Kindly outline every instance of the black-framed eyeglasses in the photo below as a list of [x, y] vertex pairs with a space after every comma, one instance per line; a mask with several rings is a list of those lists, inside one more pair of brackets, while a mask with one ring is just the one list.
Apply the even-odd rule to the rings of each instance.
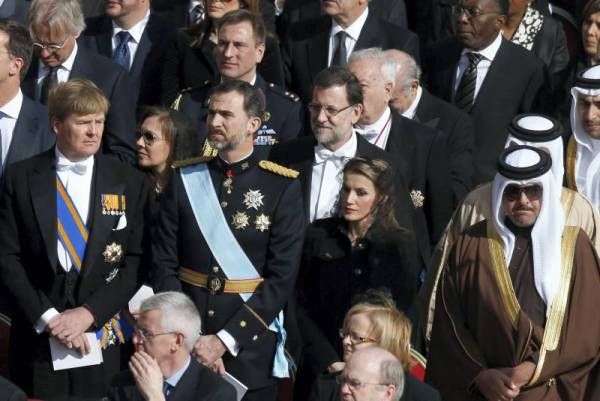
[[543, 193], [543, 187], [539, 185], [521, 186], [512, 184], [505, 187], [504, 195], [508, 200], [513, 201], [520, 199], [523, 193], [529, 200], [538, 200], [542, 197]]
[[452, 6], [452, 14], [456, 17], [462, 16], [464, 14], [469, 20], [488, 14], [500, 14], [500, 11], [490, 11], [484, 12], [477, 8], [468, 7], [457, 5]]
[[32, 43], [33, 47], [38, 49], [40, 51], [46, 49], [50, 52], [54, 52], [63, 48], [64, 48], [69, 37], [67, 36], [63, 41], [62, 43], [58, 44], [46, 44], [35, 42]]
[[151, 146], [155, 143], [163, 139], [150, 131], [142, 129], [140, 129], [136, 131], [136, 140], [143, 138], [144, 142], [147, 146]]
[[378, 341], [368, 336], [358, 336], [349, 332], [344, 331], [343, 329], [339, 329], [338, 333], [341, 339], [345, 339], [347, 337], [349, 338], [350, 342], [352, 345], [356, 345], [364, 343], [374, 343]]
[[336, 116], [342, 112], [356, 105], [355, 104], [351, 104], [345, 107], [340, 109], [336, 109], [335, 107], [331, 106], [323, 106], [319, 104], [315, 103], [309, 103], [307, 107], [310, 113], [314, 115], [317, 115], [323, 110], [328, 118], [331, 118]]
[[179, 334], [183, 335], [184, 334], [176, 331], [172, 331], [159, 333], [153, 333], [148, 330], [145, 329], [140, 327], [135, 327], [134, 329], [134, 333], [138, 335], [142, 341], [150, 341], [154, 338], [159, 336], [173, 334]]
[[378, 386], [385, 386], [389, 385], [385, 383], [369, 382], [363, 382], [357, 379], [348, 378], [341, 374], [336, 377], [336, 382], [341, 386], [345, 384], [352, 390], [358, 390], [363, 388], [369, 385]]

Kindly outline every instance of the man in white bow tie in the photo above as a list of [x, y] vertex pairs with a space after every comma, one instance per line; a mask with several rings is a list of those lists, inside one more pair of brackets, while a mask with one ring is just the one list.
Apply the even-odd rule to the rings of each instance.
[[[103, 397], [113, 373], [119, 372], [120, 344], [126, 340], [127, 328], [118, 314], [135, 292], [144, 230], [143, 217], [148, 191], [148, 184], [140, 173], [114, 159], [109, 159], [97, 154], [101, 145], [105, 116], [110, 104], [99, 88], [90, 81], [75, 79], [52, 88], [48, 105], [51, 126], [56, 136], [56, 146], [48, 151], [15, 164], [6, 174], [5, 189], [0, 202], [0, 277], [18, 307], [12, 320], [10, 359], [11, 378], [32, 397], [42, 399]], [[68, 348], [87, 355], [93, 347], [102, 347], [103, 364], [55, 371], [49, 349], [49, 338]]]

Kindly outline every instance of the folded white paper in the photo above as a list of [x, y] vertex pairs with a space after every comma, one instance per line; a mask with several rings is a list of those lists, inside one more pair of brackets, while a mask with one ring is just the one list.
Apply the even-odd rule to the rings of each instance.
[[237, 401], [240, 401], [245, 394], [248, 388], [242, 383], [237, 379], [229, 373], [225, 372], [223, 376], [224, 379], [231, 384], [235, 388], [237, 397]]
[[142, 302], [153, 295], [155, 294], [152, 288], [146, 285], [142, 285], [140, 288], [128, 302], [128, 307], [130, 312], [134, 312], [139, 310]]
[[91, 348], [91, 352], [89, 354], [82, 356], [78, 350], [68, 348], [64, 345], [53, 338], [49, 339], [50, 348], [54, 371], [68, 369], [101, 364], [103, 361], [101, 347], [95, 333], [85, 333]]

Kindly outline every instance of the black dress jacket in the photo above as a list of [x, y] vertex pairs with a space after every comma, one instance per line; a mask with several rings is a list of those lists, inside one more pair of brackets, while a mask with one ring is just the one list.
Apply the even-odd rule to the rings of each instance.
[[[282, 54], [284, 65], [286, 87], [298, 94], [303, 103], [307, 103], [311, 100], [313, 81], [316, 75], [322, 70], [328, 67], [328, 54], [332, 19], [328, 16], [323, 16], [309, 21], [301, 21], [291, 26], [286, 36], [282, 41]], [[408, 30], [392, 24], [378, 17], [370, 11], [355, 46], [353, 51], [374, 47], [379, 47], [383, 49], [395, 49], [405, 51], [419, 61], [419, 45], [417, 36]]]
[[474, 169], [473, 162], [474, 131], [473, 122], [470, 116], [453, 105], [433, 95], [422, 87], [422, 95], [416, 109], [414, 120], [444, 133], [446, 137], [446, 147], [450, 168], [453, 198], [453, 207], [457, 206], [471, 189]]
[[[102, 153], [110, 154], [131, 165], [137, 165], [137, 156], [135, 142], [135, 94], [127, 71], [109, 59], [79, 45], [72, 68], [69, 79], [78, 78], [90, 80], [101, 89], [110, 102], [110, 108], [106, 117], [105, 128], [102, 143]], [[36, 95], [36, 91], [38, 72], [38, 58], [34, 57], [26, 76], [21, 85], [22, 93], [35, 100], [40, 100]]]
[[[518, 114], [534, 111], [539, 100], [538, 94], [544, 82], [544, 64], [527, 50], [502, 38], [501, 45], [489, 69], [475, 100], [470, 113], [475, 127], [475, 174], [474, 183], [478, 184], [492, 180], [496, 171], [497, 158], [504, 147], [510, 122]], [[429, 88], [431, 92], [447, 101], [452, 102], [456, 70], [463, 48], [458, 40], [453, 39], [442, 44], [431, 54], [426, 63]]]
[[[11, 326], [11, 374], [28, 393], [36, 395], [36, 390], [29, 387], [43, 384], [36, 382], [26, 385], [36, 372], [36, 363], [49, 363], [48, 334], [37, 335], [32, 328], [45, 311], [51, 308], [61, 311], [85, 304], [94, 317], [97, 329], [127, 305], [137, 286], [138, 269], [143, 251], [144, 216], [148, 193], [148, 184], [144, 176], [132, 168], [105, 156], [96, 154], [90, 196], [89, 218], [86, 224], [89, 236], [80, 274], [65, 272], [58, 262], [57, 250], [56, 161], [54, 148], [46, 152], [14, 164], [7, 170], [0, 206], [0, 271], [2, 282], [10, 293], [16, 307]], [[125, 195], [125, 215], [128, 222], [124, 228], [116, 229], [120, 216], [103, 213], [103, 198], [105, 194]], [[102, 255], [111, 243], [121, 247], [122, 257], [114, 262]]]
[[[171, 290], [182, 291], [189, 295], [199, 309], [205, 333], [214, 334], [224, 328], [237, 342], [241, 348], [236, 358], [227, 353], [223, 357], [226, 370], [252, 390], [276, 383], [271, 375], [276, 339], [275, 334], [266, 328], [286, 305], [292, 293], [299, 265], [304, 231], [304, 219], [300, 186], [297, 181], [266, 170], [260, 166], [257, 157], [251, 156], [230, 166], [217, 157], [207, 163], [211, 178], [225, 217], [234, 236], [264, 281], [245, 304], [237, 293], [211, 293], [205, 289], [180, 281], [178, 277], [179, 266], [199, 272], [227, 278], [210, 250], [196, 221], [179, 171], [175, 171], [165, 191], [152, 248], [153, 264], [157, 274], [154, 286], [157, 291]], [[244, 201], [248, 198], [262, 200], [253, 202]], [[231, 175], [231, 188], [227, 183]]]
[[[175, 43], [177, 32], [176, 27], [169, 21], [153, 12], [151, 12], [146, 26], [139, 42], [129, 73], [138, 105], [160, 105], [162, 98], [161, 85], [160, 81], [166, 60], [166, 50]], [[86, 27], [79, 40], [82, 45], [108, 58], [112, 58], [112, 38], [113, 34], [112, 19], [106, 16], [101, 16], [86, 19]]]
[[[175, 387], [169, 395], [168, 401], [232, 401], [236, 399], [236, 392], [232, 385], [203, 365], [199, 363], [193, 358], [191, 358], [190, 364]], [[143, 401], [145, 400], [135, 383], [133, 376], [129, 370], [121, 372], [113, 378], [108, 395], [108, 400], [113, 401]]]

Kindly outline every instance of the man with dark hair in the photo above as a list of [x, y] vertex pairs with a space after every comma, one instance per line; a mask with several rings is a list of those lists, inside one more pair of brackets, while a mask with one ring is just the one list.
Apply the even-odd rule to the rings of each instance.
[[[10, 369], [11, 378], [32, 398], [47, 399], [69, 398], [82, 399], [104, 396], [111, 376], [120, 370], [120, 345], [126, 341], [118, 312], [124, 308], [136, 289], [144, 232], [144, 211], [149, 191], [148, 183], [141, 173], [117, 161], [98, 155], [108, 101], [99, 88], [90, 81], [74, 79], [58, 85], [50, 91], [48, 100], [51, 126], [56, 135], [56, 147], [18, 163], [7, 170], [0, 208], [0, 276], [16, 306], [11, 328]], [[54, 371], [49, 341], [56, 342], [58, 346], [76, 350], [82, 354], [88, 353], [93, 344], [101, 348], [103, 364]]]
[[528, 51], [504, 39], [501, 30], [507, 17], [509, 0], [460, 0], [457, 6], [453, 8], [457, 30], [456, 37], [441, 44], [432, 51], [426, 61], [425, 66], [430, 90], [436, 95], [452, 103], [458, 108], [470, 114], [475, 128], [474, 157], [475, 170], [474, 183], [478, 184], [492, 179], [496, 169], [496, 160], [504, 145], [507, 134], [507, 128], [512, 118], [518, 114], [532, 111], [536, 105], [538, 94], [544, 81], [543, 63]]
[[287, 377], [288, 373], [283, 352], [283, 309], [291, 296], [299, 264], [304, 228], [300, 187], [295, 179], [297, 172], [258, 158], [254, 148], [254, 135], [260, 127], [265, 105], [261, 91], [247, 82], [238, 80], [227, 80], [215, 87], [208, 106], [208, 144], [218, 152], [214, 158], [202, 157], [180, 161], [165, 192], [152, 249], [157, 289], [182, 291], [190, 296], [198, 308], [205, 323], [204, 333], [195, 344], [193, 354], [199, 361], [221, 372], [226, 370], [249, 388], [243, 400], [274, 401], [277, 394], [277, 377]]
[[161, 78], [167, 50], [170, 46], [174, 46], [176, 35], [176, 26], [150, 9], [150, 0], [131, 0], [119, 2], [104, 0], [104, 15], [86, 19], [86, 29], [82, 32], [81, 42], [84, 46], [102, 55], [111, 58], [127, 70], [133, 85], [138, 105], [159, 105], [162, 99], [161, 86]]
[[[266, 157], [270, 148], [277, 143], [287, 141], [296, 137], [302, 132], [304, 116], [301, 104], [296, 96], [271, 83], [267, 83], [257, 71], [257, 66], [263, 58], [265, 50], [266, 31], [261, 16], [242, 9], [227, 13], [219, 22], [217, 32], [216, 61], [219, 72], [223, 81], [236, 79], [245, 81], [260, 89], [265, 94], [266, 102], [265, 114], [261, 118], [262, 123], [256, 135], [255, 142], [255, 150], [260, 157]], [[203, 140], [206, 136], [206, 116], [208, 108], [208, 100], [213, 91], [215, 84], [208, 80], [204, 85], [184, 90], [174, 103], [174, 107], [189, 116], [198, 126]]]
[[408, 30], [392, 24], [380, 18], [370, 10], [368, 0], [346, 0], [342, 1], [322, 1], [324, 15], [308, 21], [301, 21], [291, 26], [286, 36], [283, 40], [282, 57], [284, 62], [286, 85], [297, 93], [303, 102], [308, 103], [312, 96], [312, 83], [316, 75], [323, 69], [329, 66], [345, 66], [352, 51], [376, 46], [385, 49], [393, 48], [408, 52], [419, 60], [419, 45], [417, 36]]

